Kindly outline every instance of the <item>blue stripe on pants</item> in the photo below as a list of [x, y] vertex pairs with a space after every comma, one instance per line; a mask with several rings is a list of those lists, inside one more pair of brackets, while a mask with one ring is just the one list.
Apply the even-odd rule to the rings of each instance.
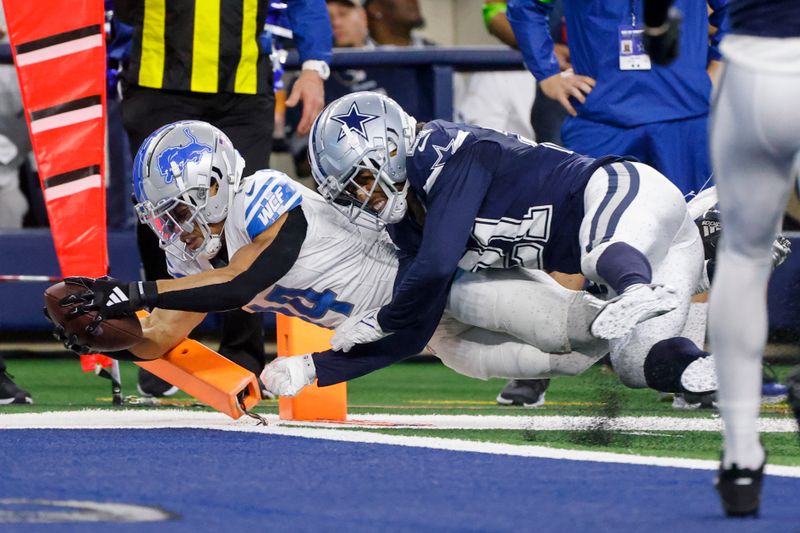
[[[609, 174], [609, 185], [608, 190], [592, 220], [589, 243], [587, 247], [587, 253], [598, 245], [609, 241], [613, 237], [620, 219], [638, 193], [640, 186], [640, 179], [637, 169], [629, 162], [625, 161], [603, 167]], [[601, 218], [616, 194], [622, 191], [627, 187], [624, 197], [616, 206], [610, 216], [602, 238], [598, 239], [598, 228]], [[622, 164], [628, 176], [627, 185], [621, 180], [616, 168], [616, 164]]]
[[593, 244], [596, 238], [597, 228], [601, 215], [606, 208], [617, 191], [618, 185], [618, 178], [616, 170], [610, 164], [602, 167], [607, 173], [609, 177], [609, 184], [608, 189], [601, 203], [593, 217], [590, 230], [589, 241], [585, 251], [590, 252], [593, 248]]
[[620, 219], [635, 197], [638, 193], [640, 182], [639, 174], [635, 167], [629, 162], [621, 162], [628, 173], [629, 179], [629, 188], [624, 198], [616, 208], [610, 218], [605, 235], [601, 241], [601, 243], [609, 241], [612, 238]]

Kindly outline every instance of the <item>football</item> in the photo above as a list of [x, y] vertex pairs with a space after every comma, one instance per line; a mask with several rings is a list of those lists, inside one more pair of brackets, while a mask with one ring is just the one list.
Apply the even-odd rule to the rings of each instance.
[[67, 318], [67, 313], [77, 305], [62, 306], [59, 302], [66, 296], [84, 291], [85, 286], [75, 283], [66, 283], [62, 281], [49, 287], [44, 294], [45, 307], [53, 321], [63, 326], [68, 334], [74, 334], [79, 344], [88, 346], [100, 352], [106, 352], [123, 350], [135, 345], [142, 339], [142, 327], [137, 317], [104, 320], [92, 333], [87, 333], [86, 329], [96, 316], [96, 312], [92, 311], [72, 318]]

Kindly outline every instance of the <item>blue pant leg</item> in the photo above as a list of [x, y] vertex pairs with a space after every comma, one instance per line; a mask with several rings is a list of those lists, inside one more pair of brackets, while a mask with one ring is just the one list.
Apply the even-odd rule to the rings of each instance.
[[672, 181], [684, 195], [701, 190], [711, 175], [711, 169], [708, 144], [708, 116], [703, 116], [684, 120], [650, 124], [646, 126], [650, 164]]
[[575, 117], [568, 117], [562, 127], [562, 138], [565, 147], [578, 153], [592, 157], [599, 157], [608, 155], [631, 156], [640, 161], [647, 163], [646, 159], [647, 153], [645, 139], [642, 131], [643, 127], [623, 128]]

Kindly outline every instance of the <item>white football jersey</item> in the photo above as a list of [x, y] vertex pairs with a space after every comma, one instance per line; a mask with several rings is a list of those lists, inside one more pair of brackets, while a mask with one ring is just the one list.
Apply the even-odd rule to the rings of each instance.
[[[275, 284], [263, 288], [243, 309], [252, 312], [274, 311], [301, 318], [323, 327], [334, 328], [350, 315], [383, 306], [390, 301], [398, 264], [395, 246], [385, 231], [375, 231], [357, 226], [315, 192], [292, 180], [280, 171], [263, 170], [243, 179], [241, 188], [235, 195], [225, 226], [224, 235], [228, 256], [232, 258], [240, 248], [252, 242], [253, 238], [267, 229], [283, 214], [294, 208], [302, 209], [308, 224], [307, 233], [298, 258], [290, 270]], [[168, 270], [176, 278], [214, 268], [207, 260], [180, 261], [167, 253]]]

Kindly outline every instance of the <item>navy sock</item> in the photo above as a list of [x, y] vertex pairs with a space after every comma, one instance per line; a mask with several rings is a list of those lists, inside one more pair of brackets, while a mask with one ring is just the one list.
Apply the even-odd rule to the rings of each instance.
[[641, 283], [648, 284], [652, 281], [652, 268], [647, 258], [637, 249], [624, 242], [615, 242], [608, 246], [601, 254], [597, 261], [596, 270], [598, 274], [618, 295], [632, 285]]
[[686, 392], [681, 385], [681, 376], [684, 370], [694, 361], [709, 354], [700, 349], [689, 339], [682, 337], [674, 337], [656, 343], [650, 350], [644, 362], [644, 372], [647, 385], [651, 388], [663, 392]]

